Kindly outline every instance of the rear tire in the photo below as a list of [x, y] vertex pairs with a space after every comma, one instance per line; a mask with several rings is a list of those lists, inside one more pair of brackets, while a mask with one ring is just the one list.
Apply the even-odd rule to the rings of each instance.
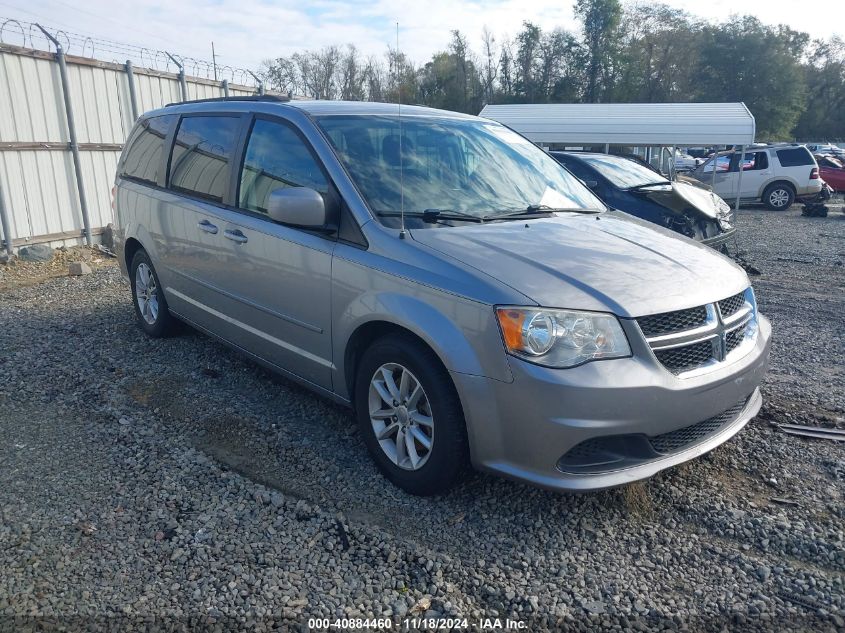
[[134, 256], [129, 270], [133, 304], [138, 325], [148, 336], [155, 338], [165, 337], [173, 333], [176, 325], [175, 319], [170, 315], [166, 299], [157, 274], [147, 253], [141, 248]]
[[389, 481], [410, 494], [426, 496], [445, 492], [461, 479], [467, 469], [468, 459], [468, 446], [464, 416], [453, 382], [438, 358], [429, 348], [409, 337], [398, 335], [388, 335], [374, 342], [363, 354], [357, 368], [354, 393], [355, 411], [361, 434], [378, 468]]
[[773, 183], [766, 188], [763, 194], [762, 201], [770, 210], [782, 211], [787, 210], [793, 204], [795, 197], [795, 193], [790, 185], [783, 183]]

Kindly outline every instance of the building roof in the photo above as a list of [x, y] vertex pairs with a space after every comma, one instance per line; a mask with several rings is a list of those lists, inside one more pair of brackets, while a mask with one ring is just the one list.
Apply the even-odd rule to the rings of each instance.
[[536, 143], [578, 145], [597, 144], [610, 144], [636, 146], [649, 146], [748, 145], [755, 141], [755, 119], [744, 103], [654, 103], [650, 104], [518, 104], [485, 106], [480, 115], [507, 125]]

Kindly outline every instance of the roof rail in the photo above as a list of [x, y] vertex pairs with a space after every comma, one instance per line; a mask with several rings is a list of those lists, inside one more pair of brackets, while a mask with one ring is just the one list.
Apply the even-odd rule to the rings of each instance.
[[203, 103], [215, 102], [238, 101], [276, 102], [279, 103], [287, 102], [291, 100], [289, 96], [265, 94], [265, 95], [234, 96], [210, 98], [168, 103], [165, 107], [177, 106], [179, 105]]

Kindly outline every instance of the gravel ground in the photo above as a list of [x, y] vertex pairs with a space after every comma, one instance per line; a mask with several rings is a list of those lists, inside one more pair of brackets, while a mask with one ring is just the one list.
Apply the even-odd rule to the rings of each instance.
[[737, 438], [705, 457], [641, 484], [593, 495], [555, 494], [479, 474], [446, 496], [424, 500], [402, 494], [377, 474], [347, 412], [269, 373], [191, 330], [171, 340], [147, 340], [134, 325], [128, 289], [113, 264], [79, 278], [14, 275], [0, 268], [0, 630], [306, 628], [308, 617], [391, 617], [398, 627], [411, 615], [466, 618], [469, 628], [481, 628], [480, 618], [512, 618], [535, 630], [845, 630], [845, 464], [842, 443], [783, 435], [772, 424], [783, 422], [845, 427], [845, 348], [840, 334], [845, 303], [845, 216], [838, 208], [827, 218], [802, 218], [797, 207], [785, 213], [743, 209], [738, 220], [741, 254], [762, 273], [753, 278], [762, 310], [772, 319], [775, 331], [771, 371], [764, 385], [764, 411]]

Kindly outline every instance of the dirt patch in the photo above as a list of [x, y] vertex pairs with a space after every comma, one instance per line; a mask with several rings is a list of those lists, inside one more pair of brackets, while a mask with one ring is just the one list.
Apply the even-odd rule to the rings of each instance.
[[93, 270], [118, 266], [118, 260], [95, 248], [79, 246], [75, 247], [55, 249], [52, 260], [48, 262], [32, 262], [16, 257], [6, 264], [0, 264], [0, 292], [20, 287], [31, 286], [56, 277], [68, 276], [68, 265], [72, 262], [86, 262]]

